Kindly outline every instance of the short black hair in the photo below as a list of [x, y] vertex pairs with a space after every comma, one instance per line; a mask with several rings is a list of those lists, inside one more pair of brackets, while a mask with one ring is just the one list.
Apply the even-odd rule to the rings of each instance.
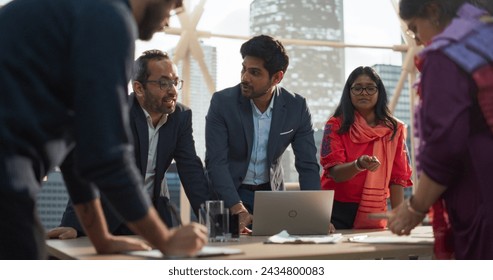
[[276, 73], [280, 71], [286, 73], [289, 63], [289, 58], [284, 47], [281, 42], [268, 35], [260, 35], [252, 38], [246, 42], [241, 46], [240, 51], [243, 59], [246, 56], [251, 56], [265, 60], [264, 61], [264, 66], [267, 70], [269, 72], [269, 76], [272, 77]]

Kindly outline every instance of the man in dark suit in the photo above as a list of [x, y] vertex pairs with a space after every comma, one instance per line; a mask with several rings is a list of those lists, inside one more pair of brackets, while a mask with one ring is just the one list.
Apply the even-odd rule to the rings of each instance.
[[311, 117], [306, 101], [302, 96], [288, 91], [278, 85], [283, 78], [289, 63], [289, 59], [281, 43], [269, 36], [261, 35], [251, 39], [242, 45], [240, 50], [243, 60], [243, 66], [241, 74], [241, 83], [234, 87], [217, 92], [213, 95], [206, 119], [206, 169], [213, 190], [217, 196], [225, 202], [225, 206], [230, 208], [231, 213], [240, 215], [241, 228], [249, 225], [252, 220], [254, 192], [258, 190], [284, 190], [281, 156], [290, 143], [295, 155], [295, 165], [299, 175], [300, 190], [320, 190], [319, 166], [317, 162]]
[[0, 100], [0, 259], [38, 259], [47, 257], [44, 231], [36, 214], [36, 194], [46, 173], [57, 165], [61, 169], [68, 192], [89, 239], [98, 253], [111, 253], [150, 248], [143, 240], [108, 233], [97, 190], [101, 192], [135, 232], [155, 248], [168, 255], [189, 255], [199, 251], [207, 241], [206, 227], [194, 223], [170, 231], [161, 221], [142, 190], [142, 180], [131, 154], [130, 131], [128, 127], [127, 87], [134, 58], [136, 39], [149, 40], [155, 32], [162, 31], [168, 24], [171, 13], [182, 7], [182, 0], [62, 0], [13, 0], [0, 9], [0, 82], [2, 86]]
[[[171, 213], [173, 209], [169, 203], [169, 194], [165, 174], [174, 159], [185, 191], [196, 214], [201, 204], [208, 199], [208, 189], [202, 163], [196, 153], [192, 131], [192, 113], [190, 109], [177, 102], [177, 94], [183, 82], [179, 79], [176, 66], [171, 60], [168, 55], [158, 50], [151, 50], [146, 52], [136, 60], [132, 85], [134, 92], [129, 96], [130, 122], [134, 143], [134, 152], [137, 165], [144, 179], [144, 186], [151, 198], [162, 219], [169, 227], [173, 226]], [[70, 202], [69, 202], [61, 222], [61, 227], [50, 231], [49, 237], [72, 238], [84, 234]], [[103, 206], [109, 229], [113, 234], [133, 234], [125, 225], [122, 219], [105, 202], [103, 196]]]

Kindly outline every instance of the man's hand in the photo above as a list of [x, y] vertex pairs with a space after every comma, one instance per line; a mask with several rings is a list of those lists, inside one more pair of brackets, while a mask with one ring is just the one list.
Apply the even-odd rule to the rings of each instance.
[[[119, 253], [127, 251], [142, 250], [150, 250], [151, 248], [146, 242], [138, 239], [127, 237], [107, 235], [106, 246], [98, 251], [98, 253], [105, 254]], [[58, 227], [51, 230], [47, 233], [47, 238], [60, 239], [72, 239], [77, 237], [77, 232], [74, 228], [68, 227]]]
[[205, 226], [196, 223], [192, 223], [176, 229], [171, 229], [169, 234], [171, 234], [166, 243], [166, 248], [164, 254], [171, 256], [191, 256], [198, 252], [207, 242], [207, 230]]
[[336, 230], [335, 226], [331, 223], [330, 222], [329, 229], [329, 233], [334, 233]]
[[246, 226], [248, 226], [253, 223], [253, 218], [248, 211], [245, 210], [245, 212], [242, 212], [238, 214], [239, 216], [239, 232], [243, 234], [251, 234], [252, 231]]
[[130, 251], [147, 251], [152, 249], [146, 241], [130, 237], [124, 236], [119, 236], [109, 235], [105, 238], [108, 238], [105, 246], [101, 248], [101, 246], [97, 251], [98, 254], [112, 254], [125, 252]]
[[47, 232], [46, 237], [46, 238], [51, 239], [72, 239], [77, 238], [77, 232], [74, 228], [70, 227], [56, 227]]
[[252, 232], [246, 227], [252, 224], [253, 219], [252, 217], [241, 201], [230, 208], [230, 212], [233, 214], [237, 214], [239, 217], [239, 232], [243, 234], [247, 234]]

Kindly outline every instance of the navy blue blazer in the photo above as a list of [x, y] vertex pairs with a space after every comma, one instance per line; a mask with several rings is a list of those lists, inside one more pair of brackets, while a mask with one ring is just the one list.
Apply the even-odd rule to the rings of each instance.
[[[217, 92], [213, 95], [208, 113], [206, 117], [206, 157], [205, 161], [207, 173], [212, 189], [219, 198], [225, 201], [225, 206], [230, 207], [242, 200], [237, 191], [246, 174], [251, 155], [254, 132], [252, 110], [250, 100], [242, 96], [239, 83], [237, 86]], [[267, 151], [271, 190], [284, 190], [283, 173], [281, 162], [281, 158], [288, 145], [292, 146], [295, 157], [295, 166], [299, 174], [299, 182], [301, 190], [320, 190], [320, 180], [319, 167], [316, 156], [317, 151], [314, 141], [314, 134], [310, 114], [305, 98], [297, 94], [293, 94], [278, 86], [275, 97]]]
[[[159, 130], [159, 137], [157, 149], [156, 170], [156, 175], [154, 183], [154, 188], [160, 188], [162, 180], [166, 183], [165, 174], [173, 159], [175, 160], [179, 176], [187, 196], [196, 214], [202, 203], [209, 198], [209, 192], [202, 162], [196, 153], [192, 130], [192, 111], [187, 107], [182, 104], [177, 103], [175, 111], [169, 115], [167, 121]], [[130, 125], [133, 137], [136, 164], [143, 178], [145, 175], [147, 164], [147, 155], [149, 147], [148, 125], [145, 115], [133, 93], [129, 96], [130, 118]], [[104, 196], [100, 196], [110, 232], [115, 232], [118, 228], [120, 231], [124, 220], [112, 209], [111, 209]], [[69, 202], [61, 222], [61, 226], [67, 226], [75, 228], [81, 235], [83, 232], [70, 201]], [[170, 215], [170, 213], [160, 213], [162, 215]]]

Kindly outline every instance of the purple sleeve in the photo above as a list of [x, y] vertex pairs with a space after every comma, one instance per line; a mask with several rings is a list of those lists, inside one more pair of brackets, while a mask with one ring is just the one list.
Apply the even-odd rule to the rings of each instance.
[[423, 171], [434, 180], [443, 185], [449, 186], [460, 172], [461, 162], [467, 154], [467, 144], [470, 131], [470, 110], [472, 105], [472, 94], [475, 88], [474, 83], [467, 74], [443, 54], [437, 51], [429, 53], [424, 64], [421, 81], [422, 85], [422, 107], [420, 111], [421, 136], [422, 138], [419, 155], [419, 160]]

